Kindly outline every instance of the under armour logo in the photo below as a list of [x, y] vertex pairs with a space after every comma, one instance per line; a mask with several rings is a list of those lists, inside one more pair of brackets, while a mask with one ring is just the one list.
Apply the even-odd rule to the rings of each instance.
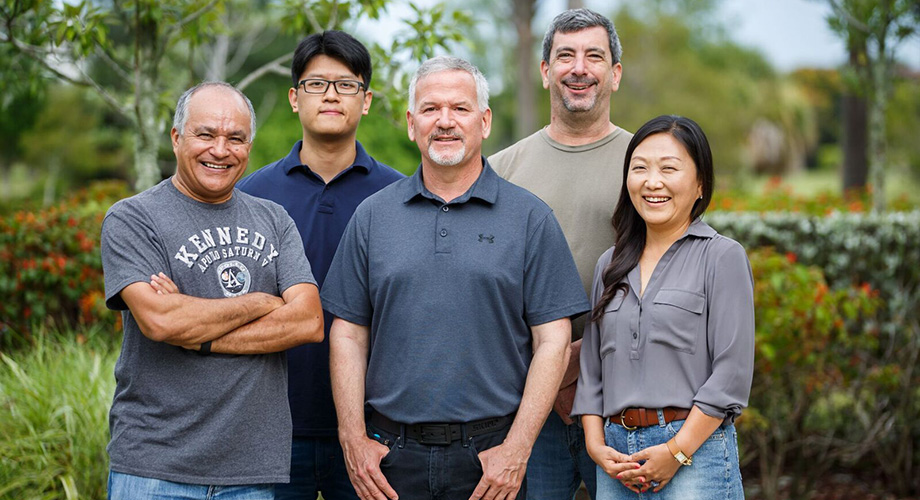
[[487, 241], [488, 243], [493, 244], [494, 242], [494, 235], [485, 236], [485, 235], [480, 233], [478, 236], [478, 241], [481, 242]]

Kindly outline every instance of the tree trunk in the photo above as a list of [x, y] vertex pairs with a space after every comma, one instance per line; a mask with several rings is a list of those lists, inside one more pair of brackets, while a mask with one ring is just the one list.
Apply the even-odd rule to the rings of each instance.
[[[843, 110], [843, 191], [854, 188], [865, 189], [869, 176], [868, 135], [869, 127], [867, 111], [868, 101], [868, 90], [861, 91], [845, 84], [841, 103]], [[866, 55], [866, 43], [860, 38], [852, 37], [847, 42], [848, 48], [850, 69], [857, 75], [866, 75], [865, 58], [859, 55]]]
[[158, 183], [162, 178], [157, 160], [158, 142], [160, 138], [162, 121], [158, 118], [158, 98], [159, 94], [158, 83], [159, 41], [157, 37], [156, 20], [141, 20], [139, 8], [135, 18], [138, 31], [136, 38], [134, 67], [135, 79], [135, 89], [134, 118], [137, 130], [134, 147], [135, 171], [137, 175], [135, 182], [135, 190], [141, 191]]
[[514, 135], [516, 140], [531, 134], [536, 128], [536, 89], [537, 85], [536, 74], [537, 68], [533, 51], [534, 37], [531, 28], [531, 22], [534, 16], [536, 0], [513, 0], [513, 20], [517, 33], [517, 62], [517, 82], [513, 85], [516, 89], [516, 115]]
[[871, 64], [873, 91], [868, 111], [869, 125], [869, 135], [868, 139], [870, 160], [869, 171], [873, 192], [873, 210], [880, 213], [886, 209], [885, 184], [885, 171], [887, 160], [886, 125], [886, 116], [888, 100], [888, 76], [891, 72], [891, 64], [883, 45], [879, 49], [879, 55]]
[[848, 91], [842, 97], [843, 131], [843, 187], [844, 191], [855, 188], [865, 188], [868, 175], [867, 150], [868, 146], [867, 140], [867, 97]]

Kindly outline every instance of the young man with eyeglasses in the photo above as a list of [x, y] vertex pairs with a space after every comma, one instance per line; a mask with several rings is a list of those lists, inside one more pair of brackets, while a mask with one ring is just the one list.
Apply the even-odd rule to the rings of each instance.
[[[305, 37], [296, 48], [292, 66], [293, 87], [288, 90], [289, 104], [300, 119], [303, 135], [287, 156], [262, 168], [241, 181], [238, 186], [242, 191], [271, 200], [283, 206], [295, 221], [316, 280], [321, 287], [345, 228], [356, 208], [365, 198], [405, 175], [373, 159], [355, 139], [361, 116], [368, 114], [373, 95], [369, 88], [372, 72], [369, 52], [357, 39], [342, 31], [326, 31]], [[293, 422], [293, 436], [290, 484], [279, 484], [276, 488], [276, 499], [315, 499], [320, 491], [325, 498], [339, 499], [358, 498], [349, 480], [337, 434], [337, 421], [330, 384], [328, 332], [333, 318], [324, 310], [325, 334], [323, 343], [288, 350], [289, 399]]]

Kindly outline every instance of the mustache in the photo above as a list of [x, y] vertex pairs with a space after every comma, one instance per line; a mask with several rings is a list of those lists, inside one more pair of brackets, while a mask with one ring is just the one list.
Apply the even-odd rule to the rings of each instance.
[[568, 77], [562, 80], [562, 84], [570, 84], [591, 85], [599, 83], [596, 78], [584, 77], [576, 77]]
[[429, 142], [435, 140], [435, 138], [439, 137], [447, 136], [458, 139], [463, 140], [464, 138], [462, 134], [455, 130], [449, 129], [441, 129], [439, 128], [429, 135]]

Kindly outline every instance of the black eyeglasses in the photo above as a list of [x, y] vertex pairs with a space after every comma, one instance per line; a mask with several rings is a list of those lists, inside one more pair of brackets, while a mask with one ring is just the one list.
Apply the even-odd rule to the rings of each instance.
[[333, 81], [322, 79], [306, 79], [299, 82], [298, 86], [302, 88], [306, 93], [313, 94], [326, 94], [330, 84], [334, 85], [336, 92], [340, 95], [355, 95], [366, 86], [361, 82], [353, 80], [339, 80]]

